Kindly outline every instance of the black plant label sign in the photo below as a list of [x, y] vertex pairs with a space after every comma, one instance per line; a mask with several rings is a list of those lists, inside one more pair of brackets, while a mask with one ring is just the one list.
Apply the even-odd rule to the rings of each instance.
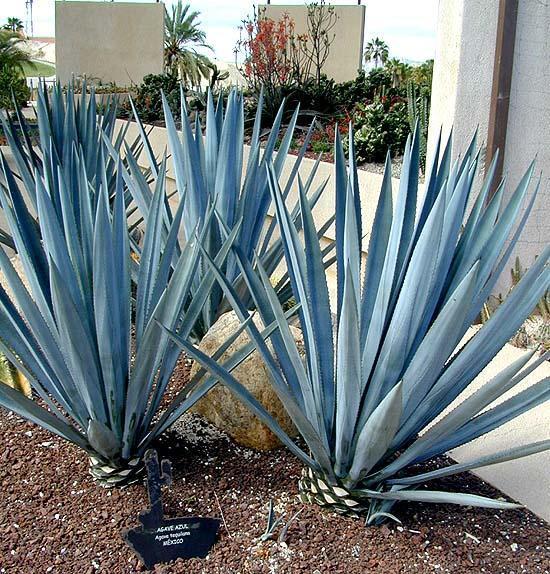
[[129, 545], [140, 558], [148, 569], [161, 562], [167, 562], [180, 558], [205, 557], [215, 542], [220, 523], [219, 519], [192, 517], [165, 519], [163, 511], [161, 487], [171, 483], [171, 463], [167, 460], [163, 460], [160, 466], [156, 451], [148, 450], [145, 454], [145, 462], [147, 474], [147, 484], [150, 503], [150, 508], [140, 513], [139, 518], [142, 526], [122, 532], [123, 536]]

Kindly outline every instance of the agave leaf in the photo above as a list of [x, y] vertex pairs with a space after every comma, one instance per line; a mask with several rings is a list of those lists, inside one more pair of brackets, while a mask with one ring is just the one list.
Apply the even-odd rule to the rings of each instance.
[[[293, 390], [300, 406], [305, 409], [310, 409], [314, 402], [312, 391], [309, 384], [306, 370], [282, 308], [276, 304], [277, 296], [269, 281], [269, 277], [258, 260], [256, 263], [261, 282], [254, 272], [251, 265], [239, 252], [237, 258], [247, 285], [264, 324], [269, 324], [276, 320], [279, 329], [271, 335], [271, 342], [276, 349], [282, 371], [288, 384]], [[310, 418], [315, 414], [309, 410], [307, 412]]]
[[[190, 303], [186, 302], [185, 293], [190, 289], [194, 279], [194, 272], [192, 267], [186, 274], [185, 282], [180, 279], [171, 279], [169, 284], [153, 313], [152, 318], [156, 322], [160, 321], [176, 329], [186, 337], [193, 333], [202, 307], [215, 280], [211, 272], [204, 274], [200, 285]], [[175, 367], [179, 353], [173, 344], [168, 350], [161, 365], [158, 381], [153, 391], [151, 403], [142, 420], [142, 427], [144, 431], [150, 424], [158, 408], [169, 381], [172, 372]], [[224, 243], [215, 261], [222, 265], [240, 229], [240, 223], [232, 231]], [[198, 252], [195, 245], [195, 251], [192, 252], [190, 261], [197, 266], [200, 262], [198, 258]], [[155, 334], [155, 325], [151, 324], [151, 334]], [[149, 379], [152, 383], [152, 372]]]
[[399, 251], [396, 264], [396, 281], [406, 265], [414, 231], [416, 209], [418, 188], [419, 166], [419, 148], [420, 136], [418, 126], [413, 133], [411, 141], [410, 135], [406, 144], [402, 169], [400, 180], [400, 186], [398, 196], [398, 201], [396, 206], [398, 217], [402, 217], [399, 215], [400, 203], [400, 198], [404, 198], [403, 206], [402, 223], [400, 239]]
[[[475, 201], [462, 234], [458, 242], [453, 265], [455, 269], [459, 267], [461, 261], [467, 254], [472, 253], [477, 254], [476, 250], [470, 247], [472, 241], [475, 241], [477, 235], [476, 231], [486, 203], [489, 191], [493, 185], [499, 153], [498, 149], [492, 159], [480, 192]], [[491, 205], [495, 199], [495, 194], [491, 199]]]
[[147, 228], [145, 233], [139, 269], [137, 296], [137, 307], [139, 311], [136, 315], [136, 344], [139, 345], [145, 328], [155, 303], [152, 299], [152, 295], [154, 288], [154, 280], [159, 264], [161, 254], [162, 228], [162, 216], [164, 193], [164, 179], [166, 167], [166, 159], [164, 158], [160, 168], [155, 188], [154, 196], [149, 215]]
[[[8, 123], [2, 114], [0, 118], [2, 125], [3, 133], [4, 133], [17, 169], [17, 172], [21, 178], [25, 187], [29, 192], [29, 199], [35, 212], [37, 208], [34, 190], [34, 178], [30, 160], [27, 156], [19, 139], [14, 133], [15, 128], [10, 118]], [[26, 142], [28, 152], [30, 157], [35, 157], [36, 155], [31, 144]], [[1, 152], [2, 162], [4, 162], [4, 156]], [[24, 119], [21, 125], [25, 125]]]
[[370, 514], [367, 520], [366, 524], [371, 524], [375, 523], [377, 519], [383, 518], [387, 518], [399, 524], [402, 524], [402, 521], [400, 520], [394, 515], [390, 513], [380, 511], [382, 512], [376, 512], [372, 514]]
[[473, 461], [465, 463], [455, 464], [443, 468], [413, 476], [401, 478], [389, 479], [388, 483], [394, 485], [412, 485], [429, 481], [460, 473], [466, 472], [474, 469], [502, 463], [511, 460], [515, 460], [550, 449], [550, 439], [512, 448], [481, 457]]
[[[154, 176], [158, 176], [158, 172], [159, 166], [157, 162], [151, 145], [147, 136], [143, 125], [135, 108], [135, 106], [132, 98], [130, 96], [129, 100], [132, 111], [133, 120], [136, 122], [143, 147], [144, 147], [148, 161], [151, 171]], [[129, 122], [128, 120], [127, 126], [129, 126]], [[133, 154], [129, 155], [133, 158]]]
[[346, 478], [346, 484], [350, 487], [354, 486], [369, 472], [388, 450], [399, 427], [403, 408], [402, 383], [400, 382], [391, 390], [377, 407], [361, 429], [355, 448], [355, 453], [349, 474]]
[[[66, 398], [62, 401], [65, 409], [67, 406], [66, 397], [73, 396], [72, 403], [81, 423], [84, 419], [85, 410], [79, 399], [79, 394], [71, 383], [71, 378], [63, 357], [59, 349], [57, 340], [48, 326], [35, 302], [33, 301], [4, 250], [0, 249], [0, 268], [7, 280], [15, 300], [27, 322], [32, 326], [33, 334], [42, 347], [50, 349], [50, 365], [55, 377], [49, 369], [49, 365], [45, 364], [42, 357], [36, 353], [37, 364], [27, 355], [26, 362], [32, 361], [35, 366], [33, 370], [36, 376], [44, 372], [44, 379], [55, 385], [53, 381], [56, 377], [59, 382], [59, 392], [61, 396]], [[5, 301], [7, 296], [2, 288], [1, 292]], [[31, 375], [28, 379], [35, 379]], [[3, 332], [5, 338], [7, 333]], [[37, 368], [38, 363], [41, 369]]]
[[512, 388], [540, 365], [542, 361], [535, 361], [532, 366], [524, 371], [520, 372], [531, 357], [533, 353], [528, 353], [512, 363], [477, 391], [467, 398], [453, 410], [432, 426], [386, 468], [382, 471], [381, 476], [389, 476], [413, 461], [417, 460], [433, 450], [435, 444], [453, 436], [464, 424], [497, 398]]
[[[36, 345], [34, 336], [0, 285], [0, 326], [2, 334], [0, 345], [5, 356], [25, 374], [28, 379], [34, 383], [34, 387], [43, 399], [48, 403], [48, 392], [57, 397], [60, 405], [68, 412], [74, 415], [77, 420], [82, 421], [79, 410], [80, 404], [78, 400], [72, 401], [68, 398], [72, 395], [68, 386], [55, 379], [55, 374]], [[53, 406], [52, 412], [58, 411], [57, 407]]]
[[[366, 385], [372, 372], [380, 343], [382, 338], [390, 310], [389, 306], [395, 286], [394, 281], [396, 277], [401, 238], [404, 224], [408, 228], [408, 216], [404, 215], [407, 204], [407, 197], [408, 185], [402, 185], [398, 196], [390, 232], [386, 254], [379, 284], [377, 286], [374, 309], [365, 338], [362, 354], [362, 376], [363, 384]], [[371, 412], [379, 399], [381, 388], [371, 392], [371, 401], [367, 412]], [[410, 153], [410, 142], [405, 151], [407, 157]], [[438, 221], [433, 215], [434, 220]]]
[[520, 504], [497, 500], [473, 494], [423, 490], [404, 490], [389, 492], [381, 492], [362, 489], [356, 493], [377, 499], [385, 499], [399, 501], [408, 501], [432, 503], [452, 504], [470, 506], [498, 509], [510, 509], [521, 508]]
[[482, 265], [480, 271], [480, 279], [488, 275], [491, 269], [493, 261], [501, 250], [516, 218], [522, 203], [526, 195], [532, 176], [534, 169], [534, 161], [529, 167], [517, 187], [502, 213], [499, 217], [493, 233], [484, 248], [482, 258], [481, 256]]
[[[218, 157], [219, 139], [212, 95], [212, 93], [209, 89], [207, 97], [206, 131], [205, 136], [205, 164], [207, 183], [209, 190], [215, 187]], [[258, 108], [258, 113], [261, 113], [261, 108]]]
[[196, 244], [189, 243], [185, 247], [163, 296], [151, 314], [143, 333], [140, 346], [138, 350], [139, 358], [134, 367], [128, 385], [124, 434], [125, 438], [124, 443], [128, 453], [131, 449], [130, 438], [134, 430], [143, 423], [148, 398], [154, 383], [154, 376], [160, 365], [163, 353], [166, 347], [166, 337], [158, 332], [159, 328], [153, 319], [159, 317], [166, 321], [173, 329], [179, 316], [180, 310], [183, 304], [183, 294], [189, 290], [198, 263], [197, 248]]
[[[37, 179], [37, 195], [38, 213], [43, 241], [45, 250], [52, 263], [58, 268], [68, 291], [69, 291], [74, 302], [83, 309], [86, 308], [69, 255], [67, 243], [56, 213], [55, 208], [46, 190], [39, 179]], [[89, 319], [84, 313], [84, 320]]]
[[[286, 257], [292, 264], [288, 268], [293, 289], [302, 302], [307, 299], [306, 275], [306, 266], [304, 254], [295, 228], [289, 218], [288, 210], [284, 204], [274, 173], [270, 170], [269, 175], [270, 189], [276, 205], [277, 217], [281, 226], [283, 243]], [[304, 337], [304, 343], [308, 351], [306, 355], [308, 363], [308, 373], [312, 380], [312, 387], [314, 404], [306, 407], [311, 412], [317, 412], [317, 417], [322, 418], [322, 404], [323, 386], [321, 376], [317, 364], [317, 359], [319, 351], [314, 335], [313, 324], [315, 320], [310, 306], [303, 306], [300, 310], [300, 317], [302, 324], [307, 326], [303, 329]], [[320, 419], [317, 428], [322, 428]]]
[[[529, 202], [526, 207], [514, 233], [511, 238], [507, 247], [494, 267], [487, 281], [474, 300], [472, 308], [477, 311], [475, 316], [477, 316], [481, 310], [483, 304], [487, 299], [491, 291], [494, 287], [506, 264], [509, 260], [513, 250], [528, 219], [530, 215], [540, 188], [540, 177], [535, 189]], [[468, 318], [470, 322], [475, 319], [473, 312]]]
[[177, 261], [181, 253], [178, 236], [180, 230], [184, 207], [184, 203], [182, 200], [179, 204], [173, 219], [164, 247], [156, 275], [154, 288], [151, 297], [152, 302], [160, 299], [162, 292], [170, 277], [170, 272], [174, 262]]
[[[445, 211], [445, 195], [443, 192], [438, 198], [417, 244], [401, 289], [393, 317], [381, 346], [380, 354], [370, 380], [366, 402], [363, 408], [362, 419], [370, 415], [390, 388], [399, 380], [416, 335], [422, 315], [422, 311], [429, 302], [437, 267], [440, 250], [443, 246], [439, 242], [443, 228]], [[369, 346], [369, 336], [367, 338], [365, 349]], [[364, 374], [369, 374], [365, 369]]]
[[546, 377], [528, 388], [489, 410], [478, 415], [458, 429], [453, 435], [442, 440], [433, 446], [432, 451], [445, 452], [473, 440], [510, 421], [538, 405], [550, 399], [550, 377]]
[[468, 274], [459, 285], [425, 336], [410, 362], [403, 376], [404, 394], [404, 418], [408, 419], [429, 391], [443, 368], [449, 356], [455, 348], [462, 333], [462, 326], [469, 307], [469, 303], [476, 281], [477, 265], [474, 265]]
[[472, 186], [475, 173], [475, 168], [466, 171], [466, 169], [459, 178], [450, 200], [447, 204], [445, 214], [444, 223], [441, 234], [441, 247], [435, 273], [435, 279], [432, 285], [431, 293], [420, 319], [415, 339], [409, 352], [414, 353], [434, 318], [434, 313], [440, 304], [441, 296], [445, 286], [447, 275], [453, 259], [467, 202]]
[[[234, 225], [238, 196], [234, 191], [239, 189], [242, 172], [242, 156], [243, 150], [242, 146], [235, 146], [235, 140], [240, 142], [243, 138], [244, 123], [243, 108], [237, 96], [237, 92], [233, 91], [229, 96], [225, 119], [219, 142], [219, 157], [224, 159], [217, 163], [217, 167], [214, 193], [217, 198], [216, 203], [216, 209], [221, 215], [223, 220], [230, 226]], [[201, 139], [200, 132], [197, 137]]]
[[335, 165], [335, 211], [336, 215], [335, 228], [336, 251], [337, 265], [337, 319], [339, 320], [343, 294], [344, 290], [344, 271], [345, 267], [343, 250], [344, 248], [344, 228], [346, 197], [348, 178], [346, 172], [346, 165], [344, 153], [339, 130], [335, 129], [334, 157]]
[[85, 437], [79, 433], [69, 424], [43, 408], [39, 407], [37, 403], [31, 399], [27, 398], [24, 394], [17, 390], [13, 389], [7, 385], [2, 384], [0, 387], [0, 399], [2, 406], [19, 415], [35, 423], [49, 431], [75, 444], [84, 450], [88, 450], [89, 446]]
[[[299, 169], [308, 147], [314, 130], [314, 122], [312, 122], [305, 137], [302, 145], [297, 155], [284, 189], [283, 196], [286, 200], [297, 177], [299, 177]], [[277, 223], [276, 218], [272, 218], [266, 231], [265, 231], [262, 245], [258, 252], [262, 256], [267, 250], [272, 239]], [[317, 174], [321, 159], [321, 155], [319, 155], [309, 174], [304, 186], [306, 193], [313, 186], [313, 182]], [[322, 184], [323, 188], [327, 185], [328, 179]]]
[[547, 359], [550, 354], [534, 362], [532, 366], [525, 370], [521, 371], [533, 355], [534, 350], [519, 358], [504, 369], [496, 376], [467, 398], [450, 413], [431, 427], [424, 436], [433, 440], [433, 436], [439, 436], [443, 434], [450, 434], [501, 396], [510, 390]]
[[[312, 306], [316, 309], [316, 313], [312, 318], [313, 337], [315, 337], [318, 351], [317, 362], [321, 379], [325, 381], [332, 381], [334, 377], [333, 329], [328, 288], [324, 269], [323, 256], [320, 248], [318, 236], [315, 228], [311, 211], [303, 186], [299, 185], [300, 197], [300, 206], [304, 236], [308, 295]], [[332, 429], [334, 413], [334, 386], [325, 383], [323, 397], [323, 411], [325, 415], [325, 428]], [[357, 372], [358, 381], [361, 373]]]
[[366, 334], [369, 327], [382, 274], [392, 222], [393, 201], [392, 196], [391, 169], [391, 160], [389, 152], [386, 157], [383, 180], [368, 248], [368, 256], [364, 275], [361, 315], [361, 346], [365, 345]]
[[418, 432], [422, 428], [439, 413], [444, 410], [481, 371], [519, 327], [547, 287], [550, 274], [550, 269], [544, 267], [550, 254], [549, 247], [537, 260], [521, 281], [483, 327], [475, 334], [461, 351], [448, 364], [419, 407], [414, 419], [409, 419], [407, 435]]
[[[106, 410], [105, 397], [102, 391], [102, 377], [97, 359], [98, 355], [95, 341], [78, 311], [77, 307], [65, 285], [62, 277], [53, 261], [50, 270], [55, 319], [58, 326], [58, 334], [60, 345], [73, 379], [78, 382], [78, 386], [81, 390], [88, 412], [92, 417], [104, 423], [108, 421]], [[85, 380], [87, 384], [82, 384]]]
[[[6, 192], [0, 187], [0, 202], [4, 216], [8, 225], [27, 278], [31, 287], [32, 293], [42, 309], [50, 309], [50, 295], [47, 278], [48, 277], [46, 256], [43, 249], [38, 232], [27, 210], [11, 171], [6, 162], [4, 155], [0, 152], [0, 162], [8, 187]], [[48, 320], [48, 315], [45, 310], [46, 319]]]
[[95, 228], [93, 252], [94, 256], [93, 278], [94, 290], [94, 308], [98, 347], [110, 422], [120, 435], [122, 431], [121, 415], [123, 410], [130, 365], [130, 303], [129, 250], [126, 226], [125, 213], [122, 202], [122, 190], [119, 190], [115, 215], [115, 229], [111, 229], [108, 207], [103, 199], [99, 201]]
[[113, 431], [100, 422], [92, 419], [88, 422], [87, 437], [91, 447], [98, 453], [108, 460], [115, 459], [120, 450], [120, 441]]
[[358, 288], [354, 283], [354, 278], [348, 262], [345, 279], [341, 313], [338, 329], [338, 339], [336, 359], [336, 402], [338, 406], [335, 417], [335, 471], [338, 476], [343, 476], [347, 470], [346, 464], [350, 457], [350, 451], [352, 446], [355, 423], [360, 404], [361, 392], [360, 336], [356, 292]]

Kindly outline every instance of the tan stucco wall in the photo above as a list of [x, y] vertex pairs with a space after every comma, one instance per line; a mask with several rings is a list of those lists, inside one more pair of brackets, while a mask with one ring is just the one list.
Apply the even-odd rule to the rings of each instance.
[[541, 185], [539, 194], [534, 204], [527, 228], [518, 242], [515, 252], [525, 266], [530, 266], [543, 247], [550, 243], [550, 85], [550, 4], [534, 0], [519, 1], [512, 81], [510, 97], [508, 126], [503, 170], [510, 182], [506, 199], [508, 199], [530, 162], [536, 157], [536, 175], [541, 174]]
[[428, 143], [428, 157], [433, 154], [440, 129], [444, 138], [448, 137], [452, 122], [448, 118], [455, 108], [460, 57], [460, 46], [462, 27], [463, 6], [461, 2], [453, 2], [453, 0], [441, 0], [439, 5], [438, 22], [438, 28], [433, 73], [433, 81]]
[[[335, 12], [338, 17], [336, 24], [330, 33], [335, 35], [328, 57], [323, 69], [326, 76], [338, 82], [353, 80], [361, 68], [365, 17], [365, 6], [353, 5], [334, 6]], [[306, 34], [308, 29], [307, 22], [307, 8], [303, 5], [270, 4], [258, 6], [260, 10], [265, 9], [265, 16], [274, 20], [279, 20], [286, 12], [294, 21], [296, 34]]]
[[103, 2], [57, 1], [55, 13], [56, 41], [56, 70], [58, 79], [64, 84], [70, 81], [73, 74], [77, 76], [85, 74], [89, 77], [98, 78], [104, 83], [113, 82], [120, 86], [128, 86], [134, 83], [139, 83], [146, 74], [163, 72], [163, 62], [164, 3]]
[[[532, 212], [513, 253], [495, 289], [495, 294], [506, 293], [510, 285], [510, 270], [517, 254], [524, 267], [529, 267], [550, 241], [550, 220], [547, 215], [550, 202], [550, 99], [550, 44], [548, 40], [548, 30], [550, 26], [550, 5], [536, 0], [522, 0], [519, 5], [507, 134], [504, 158], [504, 175], [508, 178], [505, 199], [509, 197], [533, 158], [537, 157], [536, 171], [542, 174], [541, 188]], [[436, 136], [440, 128], [447, 134], [453, 125], [453, 158], [464, 152], [473, 133], [478, 129], [478, 144], [484, 147], [487, 142], [493, 75], [499, 0], [440, 0], [437, 47], [434, 68], [428, 150], [433, 150]], [[482, 181], [480, 176], [477, 181], [478, 190]]]

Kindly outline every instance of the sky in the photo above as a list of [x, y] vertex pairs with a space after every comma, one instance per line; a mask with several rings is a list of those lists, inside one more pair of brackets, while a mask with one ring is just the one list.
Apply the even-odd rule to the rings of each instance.
[[[377, 36], [381, 37], [390, 47], [390, 56], [414, 62], [434, 57], [438, 0], [362, 0], [366, 7], [365, 42]], [[223, 61], [234, 61], [233, 49], [239, 36], [238, 27], [241, 21], [252, 12], [253, 0], [190, 0], [193, 9], [201, 13], [200, 19], [208, 41], [214, 48], [216, 58]], [[55, 0], [34, 0], [33, 7], [34, 35], [39, 36], [51, 36], [55, 35], [54, 10]], [[9, 15], [21, 18], [25, 23], [25, 0], [0, 0], [0, 23], [4, 22]], [[273, 0], [273, 4], [303, 4], [305, 0]], [[351, 0], [333, 0], [331, 4], [356, 4]], [[172, 5], [172, 0], [166, 0], [166, 5]]]

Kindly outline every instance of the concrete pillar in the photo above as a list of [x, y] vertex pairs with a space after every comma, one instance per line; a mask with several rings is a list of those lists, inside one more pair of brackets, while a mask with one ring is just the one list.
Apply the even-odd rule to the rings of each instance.
[[[532, 159], [537, 155], [537, 172], [543, 172], [541, 189], [529, 221], [497, 286], [496, 293], [505, 293], [510, 285], [510, 269], [517, 254], [524, 267], [529, 267], [550, 239], [550, 223], [547, 212], [550, 202], [550, 5], [539, 0], [520, 0], [517, 24], [503, 173], [508, 180], [507, 195], [511, 194]], [[446, 136], [453, 125], [454, 157], [463, 152], [477, 126], [479, 133], [479, 142], [483, 147], [487, 142], [499, 7], [499, 0], [441, 0], [439, 7], [437, 43], [435, 60], [428, 148], [429, 153], [434, 149], [436, 137], [441, 127]]]

